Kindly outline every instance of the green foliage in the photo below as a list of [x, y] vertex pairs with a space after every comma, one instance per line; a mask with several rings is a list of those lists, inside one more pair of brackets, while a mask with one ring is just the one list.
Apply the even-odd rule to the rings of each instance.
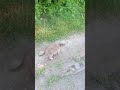
[[37, 33], [35, 38], [37, 42], [38, 41], [42, 41], [46, 40], [51, 41], [56, 40], [56, 39], [61, 37], [64, 36], [70, 32], [80, 31], [84, 31], [85, 23], [85, 0], [40, 0], [38, 3], [38, 0], [36, 0], [35, 5], [35, 22], [36, 28], [40, 28], [43, 32], [41, 33]]
[[61, 79], [62, 79], [62, 77], [58, 75], [52, 75], [47, 79], [47, 83], [48, 87], [52, 86], [53, 85]]
[[64, 18], [65, 19], [74, 18], [80, 15], [81, 16], [83, 16], [85, 11], [84, 9], [85, 7], [85, 1], [83, 0], [40, 0], [40, 2], [37, 1], [39, 0], [36, 0], [35, 5], [35, 9], [36, 13], [35, 14], [37, 19], [39, 19], [45, 17], [43, 18], [47, 18], [51, 19], [49, 18], [55, 18], [52, 16], [58, 16], [56, 17], [60, 16]]
[[36, 79], [40, 77], [39, 76], [43, 75], [45, 71], [45, 68], [37, 68], [39, 69], [35, 70], [35, 77]]

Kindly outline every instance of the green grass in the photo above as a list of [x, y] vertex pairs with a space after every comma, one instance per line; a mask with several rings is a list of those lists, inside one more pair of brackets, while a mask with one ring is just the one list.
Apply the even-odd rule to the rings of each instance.
[[63, 64], [60, 59], [59, 61], [58, 59], [58, 61], [53, 63], [51, 66], [52, 68], [52, 65], [55, 69], [59, 70], [57, 69], [62, 69], [64, 65]]
[[39, 68], [35, 70], [35, 79], [39, 78], [39, 76], [43, 75], [45, 71], [45, 68]]
[[48, 0], [44, 0], [44, 2], [38, 3], [38, 1], [36, 0], [35, 5], [35, 28], [35, 42], [38, 43], [45, 41], [52, 42], [56, 40], [61, 39], [66, 37], [70, 34], [76, 32], [74, 33], [84, 32], [85, 30], [85, 0], [76, 1], [74, 0], [67, 0], [59, 1], [59, 0], [53, 3], [54, 0], [52, 1], [50, 0], [48, 3]]
[[56, 66], [54, 67], [58, 67], [56, 68], [60, 69], [64, 66], [63, 65], [62, 63], [58, 63], [54, 65]]
[[35, 41], [37, 42], [50, 41], [50, 42], [54, 41], [58, 39], [60, 39], [69, 35], [69, 33], [76, 32], [76, 33], [80, 32], [84, 32], [85, 30], [85, 22], [84, 18], [77, 18], [75, 19], [67, 20], [61, 19], [57, 20], [55, 19], [50, 22], [46, 22], [45, 25], [45, 27], [37, 27], [36, 30]]
[[51, 75], [47, 80], [47, 86], [49, 87], [53, 85], [61, 79], [62, 77], [58, 75]]

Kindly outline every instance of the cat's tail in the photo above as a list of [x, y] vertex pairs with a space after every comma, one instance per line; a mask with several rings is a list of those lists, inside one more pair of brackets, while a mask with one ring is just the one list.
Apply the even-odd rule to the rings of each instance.
[[38, 55], [41, 56], [43, 56], [45, 53], [45, 51], [40, 51]]

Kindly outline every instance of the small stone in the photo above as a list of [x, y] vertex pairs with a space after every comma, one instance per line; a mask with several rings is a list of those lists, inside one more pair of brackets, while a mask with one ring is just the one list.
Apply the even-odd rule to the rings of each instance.
[[44, 51], [40, 51], [38, 55], [40, 56], [44, 54]]
[[75, 66], [76, 69], [80, 69], [80, 64], [78, 63], [76, 63]]

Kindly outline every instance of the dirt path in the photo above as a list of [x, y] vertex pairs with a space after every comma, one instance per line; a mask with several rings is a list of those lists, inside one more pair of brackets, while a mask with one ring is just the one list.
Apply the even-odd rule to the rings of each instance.
[[[69, 42], [66, 46], [62, 48], [60, 54], [53, 59], [53, 60], [46, 62], [44, 62], [44, 57], [39, 57], [38, 54], [41, 48], [43, 48], [50, 44], [44, 42], [44, 43], [40, 45], [37, 45], [35, 49], [35, 57], [36, 75], [37, 75], [35, 83], [35, 90], [85, 90], [85, 64], [84, 66], [85, 58], [85, 35], [83, 34], [77, 35], [79, 34], [75, 34], [63, 40]], [[38, 64], [43, 65], [41, 64], [46, 64], [42, 70], [37, 67]], [[75, 66], [75, 69], [73, 71], [69, 68], [72, 66]], [[55, 42], [59, 42], [62, 40], [59, 40]]]

